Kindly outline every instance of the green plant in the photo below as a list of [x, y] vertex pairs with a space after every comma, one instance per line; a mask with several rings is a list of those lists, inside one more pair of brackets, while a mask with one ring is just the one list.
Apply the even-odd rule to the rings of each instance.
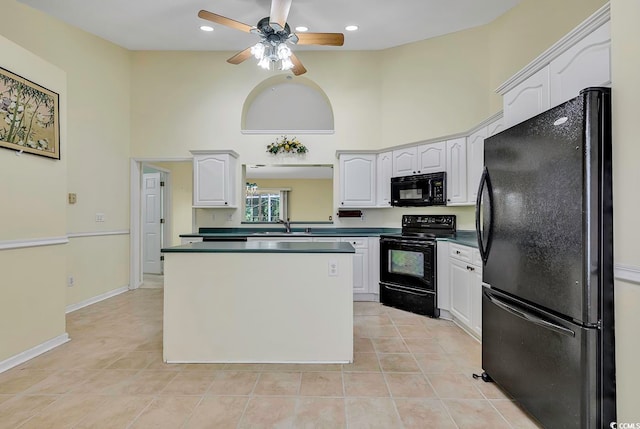
[[308, 152], [308, 148], [298, 141], [296, 137], [290, 139], [286, 136], [282, 136], [281, 139], [277, 139], [274, 143], [267, 145], [267, 152], [274, 154], [283, 153], [296, 153], [300, 154]]

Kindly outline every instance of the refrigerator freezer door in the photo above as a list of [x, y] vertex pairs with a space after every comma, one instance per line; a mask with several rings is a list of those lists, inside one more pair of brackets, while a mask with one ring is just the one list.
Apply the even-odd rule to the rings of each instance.
[[[485, 287], [482, 296], [483, 332], [482, 361], [484, 370], [517, 401], [542, 423], [545, 428], [580, 429], [598, 429], [609, 426], [610, 420], [602, 421], [615, 416], [615, 401], [614, 397], [601, 401], [595, 401], [601, 395], [597, 357], [599, 331], [594, 328], [586, 328], [570, 323], [544, 312], [534, 311], [527, 305], [510, 299], [506, 296]], [[600, 406], [609, 408], [602, 412]]]
[[597, 322], [597, 313], [590, 303], [591, 298], [585, 292], [584, 223], [584, 157], [585, 151], [583, 97], [578, 97], [485, 140], [485, 163], [488, 179], [483, 195], [483, 229], [490, 245], [483, 273], [483, 281], [500, 290], [563, 315], [570, 319], [592, 323]]

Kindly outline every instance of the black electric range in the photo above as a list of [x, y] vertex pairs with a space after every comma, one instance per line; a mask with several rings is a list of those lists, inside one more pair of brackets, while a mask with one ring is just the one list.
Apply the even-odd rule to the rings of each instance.
[[455, 236], [456, 228], [456, 215], [402, 215], [402, 234], [381, 235], [380, 242], [380, 299], [382, 304], [431, 317], [439, 317], [439, 310], [437, 306], [437, 291], [436, 238]]

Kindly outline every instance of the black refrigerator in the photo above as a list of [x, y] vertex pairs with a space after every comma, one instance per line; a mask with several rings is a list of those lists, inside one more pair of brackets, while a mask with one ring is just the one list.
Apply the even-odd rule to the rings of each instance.
[[484, 146], [485, 168], [481, 180], [476, 209], [476, 223], [480, 251], [484, 265], [482, 297], [482, 363], [484, 372], [508, 393], [546, 428], [602, 429], [615, 420], [615, 374], [614, 341], [612, 173], [611, 124], [611, 96], [609, 88], [587, 88], [577, 97], [487, 139]]

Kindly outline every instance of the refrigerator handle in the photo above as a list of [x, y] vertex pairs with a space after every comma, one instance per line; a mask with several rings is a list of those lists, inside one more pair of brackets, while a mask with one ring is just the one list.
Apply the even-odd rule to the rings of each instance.
[[487, 290], [482, 291], [490, 302], [504, 310], [520, 318], [535, 324], [568, 336], [575, 337], [575, 331], [544, 319], [531, 313], [529, 313], [514, 307], [503, 301]]
[[[491, 242], [493, 225], [493, 215], [492, 192], [488, 169], [485, 165], [481, 176], [476, 202], [476, 229], [478, 242], [478, 246], [482, 261], [486, 264], [488, 257]], [[481, 207], [483, 196], [483, 191], [486, 184], [488, 193], [489, 215], [487, 237], [487, 243], [485, 248], [481, 227]]]

